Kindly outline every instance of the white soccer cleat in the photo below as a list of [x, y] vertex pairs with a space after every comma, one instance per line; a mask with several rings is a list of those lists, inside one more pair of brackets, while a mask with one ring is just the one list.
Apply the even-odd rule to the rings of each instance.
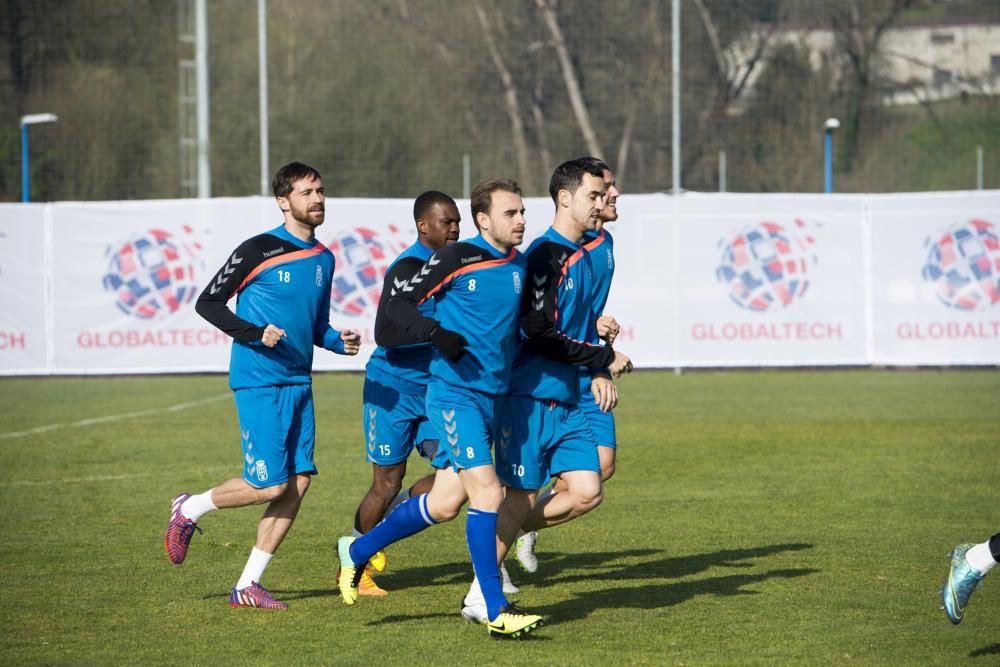
[[502, 590], [505, 595], [512, 595], [520, 592], [520, 588], [513, 583], [505, 567], [505, 564], [502, 563], [499, 568], [502, 581]]
[[529, 573], [535, 573], [538, 568], [538, 561], [535, 553], [535, 549], [537, 538], [537, 531], [531, 531], [517, 538], [515, 545], [515, 553], [518, 560], [524, 570]]

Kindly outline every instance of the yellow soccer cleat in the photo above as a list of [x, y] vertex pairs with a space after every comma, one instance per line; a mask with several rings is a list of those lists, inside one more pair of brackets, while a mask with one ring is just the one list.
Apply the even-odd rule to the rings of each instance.
[[338, 555], [340, 562], [340, 570], [338, 574], [338, 585], [343, 601], [349, 605], [353, 605], [359, 597], [359, 580], [364, 572], [364, 568], [358, 568], [354, 563], [350, 555], [350, 547], [355, 538], [350, 536], [343, 536], [338, 541]]
[[511, 603], [492, 621], [486, 623], [488, 635], [494, 638], [510, 638], [517, 639], [531, 632], [542, 625], [543, 620], [541, 616], [525, 613]]
[[373, 571], [371, 565], [364, 568], [358, 585], [359, 595], [371, 597], [385, 597], [389, 595], [388, 591], [380, 588], [373, 578]]
[[375, 571], [380, 573], [384, 572], [387, 566], [387, 558], [384, 551], [380, 550], [369, 560], [370, 565], [374, 568]]

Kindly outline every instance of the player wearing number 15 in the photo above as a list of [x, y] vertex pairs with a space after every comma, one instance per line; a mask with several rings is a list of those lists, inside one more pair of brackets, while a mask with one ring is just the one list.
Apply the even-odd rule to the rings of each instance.
[[[318, 171], [297, 162], [282, 167], [273, 178], [273, 191], [284, 218], [282, 226], [244, 241], [233, 253], [198, 299], [196, 312], [233, 338], [229, 378], [239, 417], [243, 452], [242, 477], [231, 479], [197, 496], [182, 493], [174, 497], [164, 542], [170, 562], [179, 566], [184, 560], [199, 518], [211, 510], [267, 503], [248, 562], [229, 599], [230, 606], [285, 609], [288, 605], [273, 599], [260, 582], [265, 569], [293, 522], [316, 469], [313, 462], [315, 431], [311, 378], [314, 345], [348, 356], [358, 353], [360, 337], [349, 331], [340, 332], [329, 326], [329, 310], [334, 257], [315, 237], [315, 230], [325, 219], [325, 191]], [[238, 295], [235, 315], [225, 304]]]

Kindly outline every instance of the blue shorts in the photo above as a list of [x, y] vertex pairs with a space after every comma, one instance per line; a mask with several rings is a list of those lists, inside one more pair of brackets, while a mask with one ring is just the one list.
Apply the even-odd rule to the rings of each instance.
[[313, 460], [315, 440], [315, 420], [311, 384], [298, 384], [234, 390], [234, 394], [240, 424], [242, 448], [244, 457], [243, 478], [251, 486], [263, 488], [285, 483], [292, 474], [317, 474]]
[[428, 386], [425, 414], [439, 444], [432, 460], [433, 467], [440, 469], [450, 466], [456, 471], [493, 464], [491, 449], [496, 399], [494, 395], [432, 381]]
[[593, 395], [588, 391], [582, 394], [578, 405], [588, 422], [598, 445], [616, 449], [616, 427], [613, 412], [602, 412], [594, 399]]
[[[401, 463], [408, 458], [412, 450], [424, 440], [436, 438], [428, 424], [425, 415], [425, 395], [404, 393], [372, 379], [366, 379], [363, 391], [363, 429], [365, 436], [367, 460], [378, 465], [386, 466]], [[420, 448], [422, 456], [425, 449]]]
[[498, 418], [500, 437], [498, 442], [496, 467], [498, 475], [504, 485], [518, 489], [533, 490], [542, 488], [552, 476], [565, 472], [588, 470], [600, 474], [600, 464], [593, 434], [582, 411], [576, 406], [519, 396], [507, 396], [502, 400]]

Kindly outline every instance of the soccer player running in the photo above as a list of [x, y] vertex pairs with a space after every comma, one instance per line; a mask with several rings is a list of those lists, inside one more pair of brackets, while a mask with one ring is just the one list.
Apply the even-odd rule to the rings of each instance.
[[[292, 525], [316, 468], [313, 461], [315, 426], [311, 378], [314, 345], [342, 354], [353, 355], [359, 351], [360, 335], [347, 331], [339, 332], [328, 324], [334, 257], [315, 237], [315, 230], [325, 219], [325, 190], [318, 170], [297, 162], [280, 168], [272, 181], [273, 194], [284, 216], [283, 225], [247, 240], [238, 247], [197, 300], [196, 311], [207, 320], [233, 338], [229, 376], [239, 417], [244, 464], [242, 477], [230, 479], [196, 496], [184, 492], [174, 497], [164, 543], [170, 562], [177, 566], [184, 562], [193, 533], [203, 515], [213, 510], [267, 503], [248, 562], [230, 595], [230, 606], [286, 610], [288, 604], [275, 600], [261, 584], [263, 573]], [[235, 315], [225, 304], [238, 294]]]
[[942, 590], [943, 609], [952, 624], [959, 624], [963, 619], [968, 601], [981, 580], [995, 567], [1000, 559], [1000, 532], [981, 544], [964, 543], [956, 546], [950, 556], [951, 560], [948, 577]]
[[[522, 242], [525, 228], [524, 209], [519, 187], [513, 180], [499, 179], [479, 183], [471, 194], [471, 212], [480, 235], [441, 249], [387, 301], [374, 333], [378, 344], [388, 347], [430, 341], [435, 347], [426, 394], [426, 415], [440, 443], [432, 463], [437, 470], [431, 492], [405, 500], [364, 537], [340, 537], [338, 548], [341, 571], [337, 581], [344, 602], [350, 605], [357, 601], [362, 567], [373, 555], [392, 543], [454, 518], [468, 499], [466, 537], [474, 570], [483, 588], [487, 634], [517, 638], [539, 626], [542, 617], [525, 613], [506, 600], [502, 591], [496, 548], [497, 515], [504, 493], [492, 463], [491, 444], [494, 439], [495, 401], [508, 390], [526, 262], [515, 247]], [[435, 301], [435, 318], [420, 314], [419, 305], [432, 297]]]
[[[580, 159], [564, 162], [555, 171], [548, 187], [557, 209], [552, 227], [532, 243], [527, 252], [527, 288], [522, 304], [521, 326], [526, 338], [518, 344], [509, 390], [499, 410], [500, 436], [495, 457], [497, 473], [507, 490], [498, 521], [497, 552], [501, 561], [522, 525], [535, 529], [558, 525], [589, 512], [601, 503], [603, 495], [601, 472], [595, 437], [579, 405], [579, 366], [600, 370], [592, 379], [592, 391], [602, 410], [609, 411], [617, 404], [617, 393], [611, 378], [632, 370], [630, 359], [610, 346], [587, 343], [588, 331], [596, 325], [591, 297], [593, 276], [592, 257], [583, 247], [584, 235], [597, 229], [606, 194], [602, 169], [588, 160]], [[482, 623], [485, 611], [482, 582], [474, 580], [462, 606], [462, 616], [470, 621]], [[548, 497], [533, 508], [538, 490], [555, 475], [566, 484], [566, 491]]]
[[[604, 224], [618, 220], [617, 199], [621, 195], [610, 167], [603, 161], [592, 157], [580, 158], [601, 171], [605, 189], [605, 203], [599, 214], [599, 223], [595, 230], [585, 232], [580, 244], [591, 257], [590, 264], [592, 271], [592, 306], [597, 315], [596, 326], [588, 331], [588, 342], [598, 345], [601, 339], [612, 345], [619, 333], [620, 325], [613, 317], [602, 315], [609, 295], [615, 265], [613, 239]], [[616, 453], [616, 427], [613, 412], [602, 408], [600, 397], [594, 394], [592, 380], [596, 371], [583, 365], [580, 369], [580, 390], [578, 403], [595, 435], [602, 474], [602, 482], [606, 483], [615, 473]], [[515, 554], [523, 569], [531, 573], [537, 572], [538, 564], [535, 548], [538, 534], [536, 530], [529, 530], [519, 535], [515, 544]], [[553, 484], [538, 495], [539, 503], [553, 494], [567, 491], [566, 481], [558, 477]], [[528, 520], [537, 524], [541, 519], [536, 515]]]
[[[433, 473], [422, 478], [402, 494], [401, 490], [409, 455], [416, 446], [425, 457], [431, 458], [438, 443], [429, 430], [425, 414], [425, 398], [433, 347], [430, 342], [392, 348], [377, 346], [367, 365], [363, 396], [362, 427], [367, 458], [372, 464], [373, 476], [372, 485], [356, 510], [354, 530], [355, 538], [365, 534], [381, 521], [392, 506], [412, 495], [419, 495], [430, 491], [434, 478]], [[428, 190], [415, 199], [413, 210], [418, 239], [394, 260], [384, 278], [377, 319], [384, 321], [384, 309], [389, 299], [398, 292], [408, 279], [419, 271], [434, 252], [458, 240], [461, 217], [455, 202], [448, 194]], [[359, 583], [359, 595], [380, 597], [388, 594], [374, 582], [370, 565], [365, 567]], [[418, 307], [423, 316], [434, 317], [434, 300], [428, 299]], [[382, 571], [386, 565], [384, 555], [380, 552], [371, 560], [376, 569]]]

